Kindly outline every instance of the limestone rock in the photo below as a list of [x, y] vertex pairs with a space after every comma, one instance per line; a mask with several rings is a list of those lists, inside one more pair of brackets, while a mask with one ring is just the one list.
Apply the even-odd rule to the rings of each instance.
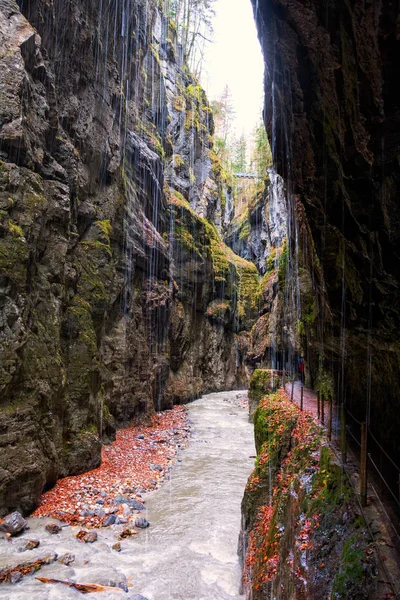
[[65, 553], [65, 554], [58, 558], [58, 562], [64, 565], [68, 566], [74, 562], [75, 560], [75, 555], [71, 553]]
[[25, 529], [27, 525], [26, 521], [18, 511], [16, 511], [4, 517], [4, 519], [0, 520], [0, 531], [5, 531], [3, 532], [8, 533], [12, 536], [16, 535]]
[[27, 550], [31, 550], [35, 549], [40, 545], [40, 541], [38, 540], [29, 540], [25, 546], [26, 551]]
[[135, 520], [135, 525], [136, 527], [144, 529], [150, 526], [150, 524], [147, 519], [142, 517]]
[[79, 541], [86, 543], [94, 543], [98, 538], [97, 532], [93, 531], [80, 530], [76, 536]]
[[46, 527], [45, 528], [47, 532], [54, 535], [60, 533], [62, 529], [60, 526], [54, 523], [53, 523], [46, 525]]

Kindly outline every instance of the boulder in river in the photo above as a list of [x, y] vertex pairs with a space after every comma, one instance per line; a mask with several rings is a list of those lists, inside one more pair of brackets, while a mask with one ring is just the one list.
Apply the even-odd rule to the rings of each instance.
[[0, 530], [13, 536], [21, 532], [27, 526], [27, 522], [19, 512], [16, 511], [6, 516], [2, 521], [0, 518]]

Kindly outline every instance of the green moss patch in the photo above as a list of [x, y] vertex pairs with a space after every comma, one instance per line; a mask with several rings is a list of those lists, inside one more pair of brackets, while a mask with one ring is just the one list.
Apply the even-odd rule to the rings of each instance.
[[281, 384], [281, 376], [277, 372], [270, 369], [256, 369], [251, 376], [249, 386], [249, 398], [253, 401], [257, 402], [264, 396], [276, 390]]
[[177, 245], [177, 259], [180, 259], [179, 246], [186, 251], [188, 260], [198, 260], [207, 261], [211, 264], [213, 281], [218, 291], [223, 289], [224, 297], [220, 299], [230, 301], [239, 329], [246, 329], [251, 327], [257, 317], [260, 292], [258, 273], [255, 265], [235, 254], [223, 241], [216, 227], [204, 218], [198, 216], [181, 194], [172, 191], [165, 187], [167, 201], [173, 214], [174, 227], [171, 242]]

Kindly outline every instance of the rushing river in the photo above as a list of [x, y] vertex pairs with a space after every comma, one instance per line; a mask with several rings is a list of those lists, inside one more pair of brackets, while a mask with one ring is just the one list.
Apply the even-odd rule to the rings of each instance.
[[[241, 516], [240, 506], [244, 488], [254, 462], [250, 456], [254, 454], [253, 428], [249, 422], [247, 412], [240, 407], [237, 398], [239, 392], [224, 392], [207, 395], [189, 405], [189, 417], [192, 423], [191, 443], [179, 456], [179, 461], [172, 468], [168, 479], [160, 489], [146, 496], [147, 517], [152, 525], [137, 536], [122, 541], [122, 552], [118, 553], [110, 547], [116, 542], [117, 527], [99, 530], [99, 540], [93, 544], [82, 544], [75, 539], [76, 528], [66, 528], [58, 535], [49, 535], [43, 530], [47, 520], [30, 519], [31, 529], [13, 542], [13, 547], [33, 537], [42, 540], [38, 550], [23, 552], [23, 558], [32, 560], [34, 551], [38, 557], [52, 551], [60, 555], [70, 551], [77, 558], [69, 567], [55, 563], [41, 569], [40, 576], [86, 583], [114, 584], [126, 578], [130, 592], [107, 592], [90, 594], [88, 598], [108, 600], [131, 598], [140, 593], [149, 600], [239, 600], [240, 572], [237, 547]], [[64, 600], [82, 598], [81, 592], [59, 585], [44, 584], [35, 580], [33, 576], [27, 576], [19, 584], [0, 586], [0, 599], [15, 600]], [[0, 564], [10, 563], [10, 544], [0, 539]]]

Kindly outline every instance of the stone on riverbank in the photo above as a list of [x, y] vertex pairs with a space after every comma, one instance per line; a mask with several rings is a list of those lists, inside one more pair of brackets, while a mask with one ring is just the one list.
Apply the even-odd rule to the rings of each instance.
[[22, 531], [27, 526], [27, 522], [19, 512], [16, 511], [6, 516], [3, 520], [0, 520], [0, 531], [8, 533], [12, 536], [16, 535]]
[[116, 505], [120, 505], [125, 504], [131, 508], [135, 510], [139, 510], [141, 511], [145, 510], [145, 506], [141, 503], [133, 499], [130, 499], [119, 495], [115, 498], [114, 503]]
[[116, 516], [113, 514], [111, 514], [106, 520], [103, 525], [103, 527], [107, 527], [111, 525], [115, 524], [116, 520]]

